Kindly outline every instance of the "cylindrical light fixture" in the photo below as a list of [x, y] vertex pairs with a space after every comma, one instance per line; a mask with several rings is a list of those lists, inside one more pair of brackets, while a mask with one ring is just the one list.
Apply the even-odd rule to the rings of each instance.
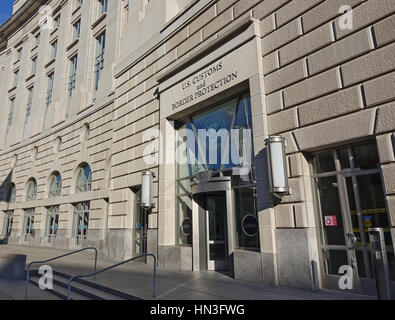
[[266, 139], [267, 154], [269, 175], [270, 188], [270, 192], [277, 195], [282, 195], [289, 194], [288, 176], [287, 172], [286, 155], [285, 149], [286, 143], [285, 139], [281, 136], [277, 135], [276, 136], [272, 136]]
[[154, 208], [153, 197], [153, 183], [154, 175], [151, 171], [147, 170], [142, 173], [142, 179], [141, 206], [142, 208], [147, 210], [152, 208], [153, 206]]

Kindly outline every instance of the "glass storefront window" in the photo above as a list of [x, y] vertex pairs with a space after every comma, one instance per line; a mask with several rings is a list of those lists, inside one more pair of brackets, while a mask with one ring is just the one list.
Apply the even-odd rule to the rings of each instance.
[[322, 153], [315, 155], [314, 160], [314, 173], [318, 174], [320, 173], [331, 172], [336, 171], [335, 163], [334, 161], [333, 152], [324, 152], [326, 153]]
[[183, 245], [192, 245], [192, 198], [189, 196], [177, 196], [177, 226], [178, 244]]
[[242, 249], [259, 250], [260, 247], [257, 208], [256, 187], [251, 187], [249, 188], [238, 188], [234, 190], [235, 196], [236, 241], [236, 247]]
[[177, 160], [179, 165], [178, 172], [178, 178], [193, 176], [201, 172], [208, 171], [222, 171], [230, 168], [251, 164], [253, 160], [252, 128], [251, 125], [252, 121], [250, 100], [248, 95], [244, 95], [191, 117], [178, 129], [177, 138]]

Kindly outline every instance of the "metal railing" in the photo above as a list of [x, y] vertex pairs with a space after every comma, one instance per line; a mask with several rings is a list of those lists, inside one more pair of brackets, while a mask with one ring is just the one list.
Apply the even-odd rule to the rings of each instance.
[[69, 279], [68, 284], [67, 300], [71, 300], [71, 284], [74, 279], [83, 278], [94, 276], [94, 277], [98, 274], [103, 273], [109, 270], [133, 261], [138, 259], [144, 257], [152, 256], [154, 258], [153, 279], [153, 296], [155, 299], [156, 295], [156, 283], [157, 263], [157, 259], [155, 255], [151, 254], [145, 254], [138, 256], [122, 262], [116, 264], [106, 268], [99, 271], [96, 271], [90, 274], [80, 275], [74, 275]]
[[[97, 261], [97, 249], [93, 247], [87, 247], [89, 248], [85, 248], [75, 251], [59, 256], [43, 261], [34, 261], [29, 264], [27, 268], [26, 280], [25, 289], [25, 300], [27, 300], [28, 294], [28, 290], [30, 275], [30, 269], [33, 264], [42, 264], [50, 262], [67, 256], [73, 255], [80, 252], [88, 250], [94, 250], [95, 252], [95, 256], [94, 273], [96, 273]], [[94, 278], [95, 280], [95, 276], [94, 274]]]

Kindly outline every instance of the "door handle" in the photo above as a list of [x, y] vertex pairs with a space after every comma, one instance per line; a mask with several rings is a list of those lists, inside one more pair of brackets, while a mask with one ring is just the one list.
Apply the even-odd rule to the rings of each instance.
[[350, 250], [355, 250], [357, 245], [357, 243], [358, 241], [356, 236], [352, 233], [347, 233], [348, 238], [351, 239], [351, 246], [347, 248]]

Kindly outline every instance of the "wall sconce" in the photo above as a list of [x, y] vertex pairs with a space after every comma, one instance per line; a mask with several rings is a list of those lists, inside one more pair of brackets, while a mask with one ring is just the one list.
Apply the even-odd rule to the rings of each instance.
[[285, 149], [286, 145], [286, 140], [282, 136], [276, 135], [268, 138], [265, 142], [267, 149], [268, 168], [269, 174], [270, 192], [277, 196], [281, 196], [289, 194], [288, 176], [287, 172], [286, 155]]
[[155, 174], [148, 170], [142, 173], [142, 182], [141, 203], [141, 207], [146, 210], [148, 210], [156, 206], [153, 202], [153, 180], [155, 176]]

